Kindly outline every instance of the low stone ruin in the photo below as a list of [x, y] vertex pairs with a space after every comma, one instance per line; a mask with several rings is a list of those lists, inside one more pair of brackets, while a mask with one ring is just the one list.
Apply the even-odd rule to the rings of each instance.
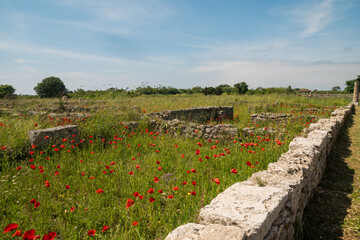
[[346, 118], [350, 116], [354, 108], [354, 103], [346, 107], [335, 110], [329, 119], [322, 119], [315, 123], [310, 124], [307, 137], [297, 137], [289, 144], [289, 151], [285, 153], [274, 163], [270, 163], [267, 170], [255, 173], [246, 181], [236, 183], [221, 193], [199, 212], [199, 224], [191, 223], [183, 225], [175, 229], [167, 236], [165, 240], [178, 240], [183, 239], [192, 240], [229, 239], [246, 240], [250, 239], [281, 240], [288, 240], [295, 239], [295, 231], [301, 231], [301, 225], [304, 208], [320, 180], [325, 169], [326, 159], [340, 130], [343, 126]]
[[30, 130], [28, 133], [28, 139], [31, 145], [35, 145], [38, 148], [45, 148], [55, 143], [64, 139], [70, 140], [68, 141], [74, 140], [74, 143], [78, 143], [80, 138], [79, 133], [78, 127], [75, 125], [68, 125], [66, 126], [62, 126], [51, 128], [35, 130]]
[[195, 107], [187, 109], [169, 110], [161, 112], [157, 112], [149, 114], [150, 117], [165, 120], [172, 120], [177, 119], [183, 121], [192, 122], [205, 123], [209, 121], [222, 121], [226, 119], [233, 119], [233, 106], [225, 106], [223, 107]]

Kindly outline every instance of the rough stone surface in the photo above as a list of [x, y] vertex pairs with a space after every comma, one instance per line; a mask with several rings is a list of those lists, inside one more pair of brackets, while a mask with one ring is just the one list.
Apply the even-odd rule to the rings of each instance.
[[[301, 224], [303, 212], [310, 197], [320, 181], [326, 165], [326, 159], [340, 130], [344, 124], [345, 119], [354, 111], [354, 104], [335, 110], [329, 119], [321, 119], [315, 124], [311, 124], [306, 131], [308, 137], [296, 137], [289, 145], [289, 151], [285, 153], [274, 163], [269, 164], [268, 169], [253, 174], [247, 181], [234, 184], [212, 200], [210, 204], [202, 208], [199, 215], [201, 224], [181, 226], [168, 235], [184, 233], [178, 238], [166, 238], [169, 239], [205, 239], [205, 237], [199, 237], [193, 232], [201, 232], [201, 234], [210, 234], [208, 227], [214, 225], [232, 226], [243, 232], [246, 236], [237, 239], [291, 240], [295, 238], [295, 233], [301, 231]], [[187, 238], [187, 233], [194, 238]]]
[[45, 148], [50, 145], [56, 143], [54, 142], [60, 141], [63, 139], [74, 140], [76, 144], [77, 143], [79, 142], [79, 131], [77, 126], [75, 125], [70, 125], [66, 126], [62, 126], [51, 128], [35, 130], [30, 130], [28, 133], [28, 139], [31, 145], [36, 145], [37, 148]]
[[153, 113], [149, 114], [149, 116], [158, 118], [164, 120], [170, 120], [177, 119], [185, 121], [194, 122], [205, 123], [208, 121], [221, 121], [227, 119], [233, 119], [233, 106], [225, 106], [223, 107], [195, 107], [187, 109], [172, 110], [162, 111], [164, 112]]
[[245, 239], [245, 233], [239, 228], [231, 226], [225, 226], [217, 224], [204, 225], [198, 224], [191, 223], [181, 226], [169, 234], [166, 238], [166, 240], [241, 240]]

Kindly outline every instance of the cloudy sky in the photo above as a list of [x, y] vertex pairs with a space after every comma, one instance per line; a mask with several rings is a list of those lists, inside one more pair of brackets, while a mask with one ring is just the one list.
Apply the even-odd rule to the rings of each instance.
[[180, 88], [190, 88], [194, 86], [216, 86], [220, 84], [233, 84], [244, 81], [252, 88], [263, 87], [293, 87], [326, 90], [338, 85], [343, 89], [346, 81], [360, 75], [360, 0], [354, 0], [252, 0], [68, 0], [0, 0], [0, 84], [12, 84], [18, 94], [35, 94], [33, 87], [43, 79], [49, 76], [55, 76], [61, 78], [69, 90], [81, 88], [88, 90], [100, 90], [112, 87], [133, 89], [145, 82], [152, 86], [162, 85]]

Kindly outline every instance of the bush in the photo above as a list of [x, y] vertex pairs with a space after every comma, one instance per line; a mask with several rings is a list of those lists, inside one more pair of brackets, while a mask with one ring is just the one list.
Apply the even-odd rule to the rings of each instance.
[[67, 90], [64, 84], [60, 78], [54, 77], [52, 76], [47, 78], [43, 79], [41, 83], [38, 83], [36, 87], [34, 87], [35, 92], [42, 98], [49, 98], [60, 97], [66, 94]]
[[14, 95], [15, 91], [15, 87], [14, 89], [13, 86], [9, 85], [0, 85], [0, 98], [3, 98]]

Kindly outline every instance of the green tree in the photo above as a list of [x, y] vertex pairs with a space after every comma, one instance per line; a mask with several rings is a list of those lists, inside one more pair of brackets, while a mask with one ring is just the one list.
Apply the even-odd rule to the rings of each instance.
[[238, 93], [241, 94], [245, 94], [248, 90], [248, 85], [244, 82], [240, 82], [242, 83], [238, 83], [234, 85], [234, 88], [236, 88]]
[[206, 87], [203, 89], [203, 93], [206, 95], [213, 95], [215, 92], [215, 88], [213, 87]]
[[217, 95], [222, 95], [222, 94], [224, 91], [222, 87], [221, 86], [217, 86], [215, 89], [214, 94]]
[[354, 89], [354, 87], [355, 81], [356, 81], [360, 82], [360, 74], [359, 76], [358, 74], [356, 79], [346, 81], [346, 86], [344, 90], [345, 91], [348, 93], [353, 93]]
[[47, 78], [43, 79], [41, 83], [38, 83], [36, 87], [34, 87], [35, 92], [42, 98], [47, 98], [60, 97], [66, 94], [67, 90], [62, 80], [59, 78], [51, 76]]
[[332, 89], [332, 91], [340, 91], [341, 90], [340, 86], [334, 86]]
[[15, 88], [11, 85], [0, 85], [0, 98], [5, 98], [5, 97], [14, 95], [15, 92]]

